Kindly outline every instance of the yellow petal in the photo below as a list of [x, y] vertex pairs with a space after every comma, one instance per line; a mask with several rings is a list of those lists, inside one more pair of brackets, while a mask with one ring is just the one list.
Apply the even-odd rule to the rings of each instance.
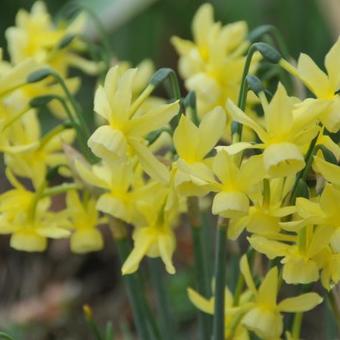
[[133, 118], [129, 123], [129, 134], [136, 136], [144, 136], [150, 132], [166, 126], [169, 121], [178, 113], [179, 109], [179, 102], [177, 101], [170, 104], [162, 105], [158, 106], [154, 108], [150, 111], [139, 117]]
[[225, 130], [226, 120], [226, 115], [222, 108], [223, 107], [218, 106], [211, 111], [204, 115], [199, 127], [199, 131], [198, 156], [199, 159], [203, 159], [212, 149], [216, 144], [223, 134]]
[[256, 132], [261, 141], [266, 142], [268, 136], [267, 134], [261, 126], [249, 117], [241, 110], [229, 99], [227, 100], [227, 104], [226, 106], [228, 111], [231, 115], [233, 119], [234, 120], [248, 127]]
[[299, 58], [297, 68], [299, 73], [306, 85], [308, 87], [319, 97], [327, 96], [330, 91], [330, 85], [327, 77], [325, 73], [321, 71], [311, 58], [307, 55], [302, 53]]
[[174, 252], [176, 244], [176, 240], [172, 231], [171, 230], [167, 230], [166, 232], [161, 233], [158, 237], [158, 243], [160, 256], [162, 260], [166, 267], [167, 272], [170, 274], [175, 274], [176, 271], [173, 265], [172, 260], [172, 256]]
[[289, 98], [285, 89], [281, 83], [279, 83], [278, 87], [268, 107], [265, 111], [265, 120], [268, 133], [274, 136], [280, 136], [285, 134], [291, 130], [293, 123], [292, 110], [293, 112], [293, 102], [291, 98]]
[[206, 313], [213, 315], [214, 311], [214, 302], [213, 298], [209, 299], [204, 298], [204, 297], [194, 290], [190, 288], [187, 289], [188, 296], [191, 302], [200, 310]]
[[213, 24], [214, 19], [213, 18], [213, 8], [211, 4], [206, 3], [199, 8], [194, 17], [192, 24], [192, 30], [195, 42], [199, 45], [204, 45], [208, 43], [208, 34], [210, 29]]
[[105, 91], [103, 87], [100, 84], [95, 93], [94, 102], [94, 111], [102, 117], [108, 121], [110, 119], [111, 113], [111, 109], [110, 104]]
[[325, 64], [331, 84], [331, 85], [334, 90], [338, 90], [340, 86], [339, 62], [340, 58], [340, 38], [339, 36], [336, 42], [332, 47], [325, 57]]
[[328, 181], [335, 184], [340, 185], [340, 167], [337, 165], [328, 162], [318, 156], [314, 157], [313, 165], [313, 169], [317, 172], [319, 173]]
[[252, 293], [256, 296], [257, 294], [257, 292], [255, 284], [252, 277], [250, 269], [248, 260], [246, 255], [243, 255], [240, 261], [240, 270], [243, 276], [248, 287]]
[[198, 146], [200, 134], [199, 136], [199, 130], [194, 124], [188, 116], [182, 115], [180, 119], [179, 123], [175, 130], [173, 138], [174, 145], [180, 158], [188, 162], [192, 162], [201, 160], [197, 156]]
[[141, 261], [148, 251], [149, 248], [154, 240], [153, 236], [148, 232], [147, 228], [140, 228], [135, 230], [134, 235], [134, 247], [132, 251], [127, 258], [123, 264], [122, 269], [122, 275], [130, 274], [134, 273], [138, 268]]
[[257, 303], [263, 304], [264, 306], [275, 309], [278, 290], [278, 271], [277, 267], [274, 267], [270, 269], [270, 270], [266, 275], [261, 284], [258, 290], [258, 294], [256, 299]]
[[308, 221], [315, 223], [319, 223], [320, 222], [324, 219], [325, 215], [320, 206], [320, 205], [307, 199], [300, 197], [299, 196], [296, 200], [296, 205], [298, 214], [302, 217]]
[[309, 293], [304, 294], [294, 297], [285, 299], [279, 303], [278, 307], [279, 307], [280, 311], [285, 312], [293, 313], [298, 312], [304, 312], [308, 311], [312, 309], [321, 303], [322, 303], [323, 299], [317, 293], [311, 292]]
[[269, 259], [273, 259], [277, 257], [281, 257], [286, 255], [289, 249], [289, 245], [288, 245], [284, 243], [272, 240], [270, 240], [264, 237], [260, 236], [253, 236], [248, 239], [252, 247], [257, 251], [266, 255]]
[[135, 139], [129, 139], [130, 144], [137, 155], [140, 162], [143, 168], [148, 175], [156, 180], [167, 184], [170, 178], [170, 174], [168, 168], [156, 158], [156, 156], [149, 150], [147, 146], [144, 145], [142, 141]]

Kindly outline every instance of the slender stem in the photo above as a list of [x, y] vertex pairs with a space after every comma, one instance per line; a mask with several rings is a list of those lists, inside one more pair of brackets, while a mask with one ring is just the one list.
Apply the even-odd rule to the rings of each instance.
[[290, 203], [294, 205], [295, 202], [299, 180], [301, 179], [305, 180], [312, 164], [315, 148], [319, 135], [319, 133], [312, 141], [307, 152], [305, 159], [305, 163], [306, 163], [305, 167], [302, 171], [298, 173], [290, 198]]
[[[202, 229], [198, 201], [198, 197], [189, 197], [187, 201], [188, 209], [188, 214], [191, 226], [193, 246], [194, 256], [194, 265], [196, 280], [197, 291], [206, 297], [210, 295], [210, 285], [209, 278], [206, 261], [205, 250], [203, 244], [202, 233]], [[199, 323], [200, 333], [203, 339], [208, 339], [211, 332], [211, 317], [201, 311], [198, 311], [198, 319]]]
[[175, 339], [174, 332], [174, 328], [173, 319], [170, 311], [168, 297], [168, 293], [166, 289], [164, 279], [163, 272], [160, 261], [157, 257], [156, 259], [149, 259], [149, 264], [151, 280], [154, 288], [156, 297], [160, 328], [161, 336], [162, 340], [170, 340]]
[[[122, 276], [126, 286], [127, 292], [134, 317], [139, 338], [139, 339], [144, 340], [150, 340], [150, 336], [148, 327], [148, 323], [144, 311], [144, 305], [145, 301], [143, 301], [141, 293], [141, 288], [136, 274], [132, 274], [130, 275]], [[129, 254], [130, 250], [129, 244], [127, 238], [119, 238], [121, 239], [116, 239], [116, 243], [121, 261], [122, 264]]]
[[219, 217], [217, 225], [216, 247], [215, 264], [215, 303], [214, 307], [213, 330], [213, 340], [224, 340], [224, 332], [225, 326], [224, 322], [225, 318], [225, 288], [226, 246], [226, 239], [227, 221], [223, 218]]
[[293, 322], [292, 333], [292, 338], [295, 340], [299, 340], [300, 338], [301, 328], [302, 324], [303, 314], [304, 313], [300, 312], [295, 314]]
[[338, 334], [340, 335], [340, 312], [336, 301], [335, 298], [333, 290], [331, 290], [330, 292], [329, 290], [327, 297], [329, 298], [327, 299], [334, 316], [336, 322]]

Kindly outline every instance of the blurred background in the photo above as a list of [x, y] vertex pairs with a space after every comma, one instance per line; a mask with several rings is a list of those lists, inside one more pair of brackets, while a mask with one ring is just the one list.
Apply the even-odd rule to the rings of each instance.
[[[18, 253], [8, 247], [8, 238], [0, 236], [0, 329], [8, 331], [18, 339], [38, 340], [43, 339], [92, 339], [86, 327], [81, 306], [86, 303], [91, 305], [96, 319], [101, 326], [111, 320], [118, 339], [133, 339], [133, 323], [125, 292], [120, 279], [119, 265], [114, 245], [108, 230], [104, 229], [106, 236], [106, 249], [102, 252], [82, 256], [70, 254], [67, 242], [62, 241], [52, 242], [47, 253], [41, 254]], [[194, 13], [203, 1], [184, 0], [80, 0], [77, 2], [93, 9], [105, 26], [117, 58], [129, 61], [134, 65], [146, 58], [152, 59], [157, 67], [169, 67], [176, 68], [177, 57], [168, 39], [174, 34], [187, 39], [191, 37], [190, 25]], [[338, 36], [340, 31], [340, 0], [287, 0], [283, 1], [263, 0], [216, 0], [211, 2], [215, 5], [215, 17], [225, 23], [243, 19], [248, 23], [250, 30], [259, 25], [273, 24], [280, 30], [288, 46], [289, 51], [295, 59], [301, 51], [308, 54], [321, 66], [325, 54]], [[184, 222], [180, 232], [176, 262], [179, 268], [179, 274], [169, 280], [169, 289], [173, 310], [181, 335], [180, 339], [196, 339], [193, 320], [195, 312], [186, 296], [186, 288], [190, 285], [192, 274], [180, 270], [181, 265], [190, 265], [191, 255], [190, 233]], [[334, 323], [327, 309], [322, 307], [308, 318], [302, 334], [308, 339], [336, 339]], [[1, 0], [0, 23], [0, 45], [6, 52], [5, 29], [14, 24], [16, 12], [21, 8], [30, 9], [34, 0]], [[91, 112], [95, 80], [87, 77], [80, 95], [81, 104]], [[47, 0], [46, 3], [51, 13], [56, 14], [68, 0]], [[312, 320], [315, 316], [324, 323], [322, 333], [318, 333], [318, 328]], [[86, 33], [96, 39], [94, 28], [89, 24]], [[146, 288], [151, 301], [150, 287]]]

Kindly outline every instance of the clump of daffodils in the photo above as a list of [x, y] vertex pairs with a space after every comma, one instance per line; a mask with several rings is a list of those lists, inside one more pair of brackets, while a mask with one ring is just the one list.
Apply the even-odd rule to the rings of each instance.
[[[113, 63], [107, 71], [104, 62], [89, 59], [90, 43], [82, 34], [86, 17], [82, 13], [72, 21], [54, 22], [42, 2], [36, 2], [30, 12], [19, 11], [15, 25], [6, 31], [10, 60], [0, 60], [0, 150], [3, 154], [6, 178], [12, 187], [0, 195], [0, 234], [10, 234], [10, 246], [20, 251], [41, 252], [47, 248], [49, 239], [69, 239], [71, 252], [78, 253], [100, 251], [105, 244], [100, 225], [108, 225], [118, 245], [127, 245], [122, 265], [122, 275], [136, 275], [146, 258], [160, 258], [168, 274], [175, 274], [176, 231], [183, 225], [183, 214], [189, 215], [196, 238], [193, 245], [197, 255], [194, 265], [203, 270], [204, 240], [201, 231], [200, 214], [210, 214], [217, 218], [216, 266], [214, 276], [199, 271], [197, 289], [188, 288], [189, 298], [199, 310], [214, 316], [213, 339], [248, 339], [253, 332], [262, 339], [279, 339], [284, 335], [299, 339], [302, 314], [323, 302], [322, 294], [314, 289], [319, 281], [325, 294], [330, 294], [340, 279], [340, 149], [338, 142], [340, 123], [340, 37], [325, 57], [326, 74], [306, 54], [301, 54], [296, 67], [265, 43], [251, 44], [245, 21], [224, 25], [214, 21], [212, 5], [204, 4], [198, 10], [192, 23], [193, 41], [174, 37], [171, 41], [179, 55], [179, 72], [189, 93], [181, 96], [174, 70], [161, 69], [154, 73], [152, 62], [146, 60], [134, 69], [126, 62]], [[69, 75], [73, 66], [98, 77], [98, 85], [94, 93], [95, 130], [89, 129], [80, 104], [73, 98], [82, 81]], [[267, 89], [255, 73], [262, 62], [278, 64], [309, 89], [310, 97], [299, 99], [286, 83], [277, 78], [274, 90]], [[238, 288], [234, 292], [225, 285], [224, 270], [229, 270], [225, 257], [226, 238], [235, 241], [246, 240], [247, 248], [239, 259]], [[59, 120], [59, 125], [44, 133], [40, 117], [42, 106]], [[278, 297], [281, 288], [287, 285], [305, 285], [303, 291], [293, 297]], [[170, 99], [156, 97], [153, 90], [168, 81], [172, 90]], [[292, 329], [284, 329], [284, 313], [296, 313]], [[61, 209], [54, 209], [51, 200], [58, 195], [65, 203]], [[256, 271], [252, 265], [254, 257], [268, 270]], [[199, 283], [213, 282], [212, 293]], [[54, 185], [53, 177], [62, 178], [62, 184]], [[141, 339], [148, 339], [141, 330]], [[249, 54], [253, 47], [259, 52]], [[106, 71], [104, 80], [98, 76]]]

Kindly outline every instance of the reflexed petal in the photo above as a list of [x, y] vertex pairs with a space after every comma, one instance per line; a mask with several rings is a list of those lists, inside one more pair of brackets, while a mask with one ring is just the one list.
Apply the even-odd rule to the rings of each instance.
[[149, 150], [147, 146], [144, 145], [142, 141], [135, 139], [131, 138], [129, 141], [134, 150], [137, 155], [142, 166], [146, 173], [151, 177], [161, 182], [168, 183], [170, 178], [170, 174], [168, 168], [164, 164], [160, 162], [154, 154]]
[[148, 228], [139, 228], [135, 230], [133, 237], [134, 237], [134, 247], [132, 251], [128, 257], [125, 261], [122, 267], [122, 275], [130, 274], [134, 273], [138, 268], [141, 261], [148, 251], [149, 248], [154, 241], [154, 236], [150, 234]]
[[340, 49], [340, 38], [339, 36], [336, 42], [327, 54], [325, 58], [325, 64], [331, 84], [331, 85], [334, 90], [338, 90], [340, 87], [340, 75], [339, 71]]
[[226, 106], [232, 117], [235, 121], [240, 123], [250, 128], [255, 131], [258, 136], [261, 140], [261, 141], [266, 142], [268, 135], [266, 131], [264, 131], [264, 129], [248, 116], [241, 110], [229, 99], [227, 100], [227, 104]]
[[266, 275], [261, 284], [258, 290], [258, 294], [256, 298], [257, 303], [262, 304], [268, 308], [270, 308], [275, 309], [278, 290], [278, 271], [277, 267], [274, 267], [270, 269], [270, 270]]
[[340, 185], [340, 167], [337, 165], [328, 162], [318, 156], [315, 156], [314, 158], [313, 165], [313, 170], [319, 173], [328, 181], [335, 184]]
[[226, 114], [222, 108], [218, 106], [216, 108], [204, 115], [199, 127], [199, 137], [198, 150], [197, 150], [199, 159], [203, 159], [212, 149], [216, 144], [223, 134], [225, 130], [226, 120]]
[[325, 217], [325, 213], [322, 210], [319, 204], [311, 201], [307, 199], [300, 197], [299, 196], [296, 200], [297, 213], [302, 217], [307, 220], [311, 222], [316, 223], [322, 222]]
[[187, 289], [188, 296], [191, 302], [200, 310], [205, 312], [206, 313], [213, 315], [214, 311], [214, 300], [213, 298], [207, 299], [194, 290], [190, 288]]
[[144, 136], [150, 132], [166, 126], [169, 121], [178, 113], [179, 109], [179, 103], [177, 100], [176, 102], [169, 104], [164, 105], [160, 105], [148, 112], [141, 116], [134, 118], [129, 121], [129, 134], [136, 136]]
[[218, 152], [213, 161], [213, 170], [216, 175], [221, 182], [224, 183], [233, 183], [237, 179], [237, 175], [239, 171], [239, 170], [234, 161], [232, 156], [231, 156], [224, 150]]
[[199, 160], [197, 156], [197, 151], [199, 140], [199, 130], [194, 124], [188, 116], [182, 115], [180, 119], [179, 123], [175, 130], [173, 138], [174, 145], [180, 158], [188, 162]]
[[51, 226], [47, 227], [37, 228], [37, 234], [38, 234], [45, 237], [56, 239], [65, 238], [70, 236], [71, 234], [71, 232], [69, 230], [55, 226]]
[[284, 243], [272, 240], [270, 240], [264, 237], [260, 236], [253, 236], [249, 238], [248, 239], [252, 247], [257, 251], [266, 255], [269, 259], [273, 259], [277, 257], [281, 257], [286, 255], [289, 249], [289, 245], [288, 245]]
[[94, 111], [108, 121], [110, 119], [111, 111], [110, 103], [109, 102], [105, 91], [103, 87], [100, 85], [97, 89], [95, 93], [94, 102]]
[[275, 136], [279, 136], [283, 135], [287, 133], [291, 130], [293, 123], [293, 118], [292, 114], [293, 108], [293, 103], [292, 98], [288, 97], [287, 93], [285, 89], [281, 83], [279, 83], [277, 90], [272, 99], [265, 113], [265, 118], [267, 130], [270, 135]]
[[240, 261], [240, 270], [243, 276], [248, 287], [252, 293], [256, 296], [257, 294], [257, 292], [255, 284], [252, 276], [251, 273], [248, 260], [246, 255], [243, 255]]
[[97, 210], [108, 214], [116, 218], [120, 219], [129, 223], [131, 222], [130, 209], [129, 209], [127, 204], [122, 200], [109, 193], [108, 193], [101, 195], [98, 200], [96, 206]]
[[317, 293], [311, 292], [294, 297], [290, 298], [287, 298], [280, 302], [278, 306], [281, 311], [286, 312], [294, 313], [297, 312], [304, 312], [308, 311], [312, 309], [321, 303], [324, 300]]
[[194, 19], [193, 17], [192, 26], [192, 30], [195, 42], [199, 45], [204, 45], [208, 43], [208, 34], [214, 21], [213, 14], [213, 8], [211, 4], [205, 3], [207, 4], [202, 5], [196, 13]]
[[320, 70], [319, 68], [309, 56], [301, 52], [298, 62], [297, 68], [300, 75], [308, 87], [319, 97], [327, 96], [330, 91], [330, 86], [329, 81], [325, 73]]
[[162, 232], [158, 237], [158, 243], [160, 256], [162, 260], [166, 267], [167, 272], [170, 274], [175, 274], [176, 271], [173, 265], [172, 260], [172, 256], [174, 252], [176, 245], [176, 240], [172, 231], [170, 230], [165, 231], [167, 232]]

